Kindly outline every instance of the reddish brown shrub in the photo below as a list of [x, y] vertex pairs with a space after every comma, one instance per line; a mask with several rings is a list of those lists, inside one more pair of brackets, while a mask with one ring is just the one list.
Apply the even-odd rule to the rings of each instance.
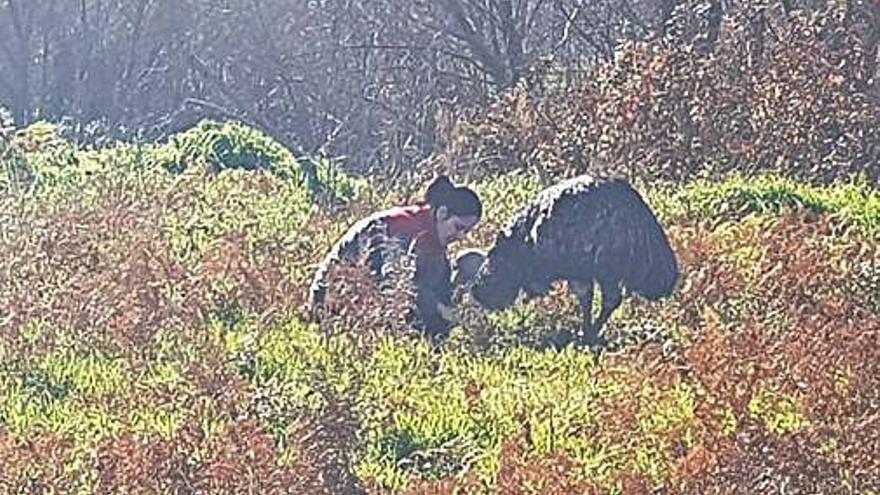
[[[143, 494], [178, 493], [191, 485], [189, 456], [193, 453], [188, 449], [178, 449], [179, 444], [155, 439], [139, 440], [130, 434], [103, 442], [96, 450], [95, 463], [98, 474], [97, 493], [108, 494], [121, 492]], [[177, 435], [185, 436], [185, 432], [181, 432]]]
[[563, 175], [579, 172], [612, 172], [644, 180], [667, 179], [679, 181], [734, 172], [746, 174], [769, 170], [810, 181], [826, 181], [856, 173], [865, 173], [877, 184], [880, 130], [880, 105], [865, 92], [876, 72], [875, 55], [856, 48], [866, 45], [859, 7], [849, 2], [829, 2], [822, 9], [784, 13], [780, 4], [745, 2], [733, 8], [716, 43], [711, 47], [671, 37], [640, 43], [631, 43], [619, 48], [613, 61], [598, 67], [579, 88], [537, 96], [517, 87], [477, 118], [460, 123], [442, 161], [465, 175], [484, 175], [524, 168], [546, 175]]
[[97, 449], [93, 460], [98, 476], [97, 493], [194, 493], [213, 494], [246, 493], [327, 495], [338, 493], [359, 493], [363, 491], [352, 475], [348, 452], [351, 448], [351, 433], [342, 433], [347, 427], [332, 418], [344, 421], [348, 416], [336, 409], [328, 409], [322, 417], [302, 421], [290, 437], [293, 459], [281, 464], [275, 439], [252, 419], [227, 422], [219, 435], [210, 435], [201, 427], [189, 422], [169, 440], [141, 438], [128, 434], [104, 441]]
[[0, 493], [63, 493], [72, 491], [75, 484], [75, 474], [70, 472], [76, 458], [75, 446], [72, 442], [50, 434], [34, 435], [23, 438], [16, 436], [0, 425]]
[[603, 492], [599, 488], [581, 477], [577, 464], [566, 454], [558, 453], [536, 458], [530, 458], [522, 438], [513, 438], [502, 445], [501, 464], [492, 492], [502, 495], [548, 494], [555, 495], [572, 494], [597, 495]]
[[[680, 315], [701, 329], [699, 341], [685, 351], [688, 377], [696, 381], [705, 394], [696, 412], [701, 428], [702, 448], [685, 456], [674, 481], [683, 493], [718, 493], [779, 491], [784, 486], [796, 493], [839, 493], [847, 482], [857, 490], [876, 489], [876, 448], [870, 439], [877, 437], [876, 408], [880, 351], [880, 317], [868, 309], [862, 299], [849, 292], [852, 269], [876, 254], [869, 240], [847, 230], [831, 218], [800, 214], [785, 216], [771, 226], [756, 244], [762, 254], [757, 267], [759, 276], [748, 286], [748, 295], [732, 290], [726, 296], [741, 299], [744, 307], [726, 328], [692, 320], [685, 312]], [[757, 396], [768, 391], [795, 399], [795, 413], [803, 419], [791, 431], [771, 432], [749, 408]], [[701, 300], [700, 292], [682, 292], [682, 307], [712, 307]], [[706, 257], [698, 266], [705, 268], [726, 262], [723, 256]], [[707, 245], [685, 243], [683, 249], [702, 253]], [[734, 427], [726, 433], [722, 411], [728, 411]]]
[[338, 263], [331, 267], [326, 278], [328, 288], [321, 314], [321, 328], [327, 334], [344, 332], [354, 337], [358, 342], [369, 347], [378, 342], [381, 337], [387, 335], [403, 336], [412, 332], [410, 316], [415, 306], [415, 289], [412, 279], [415, 267], [412, 258], [402, 254], [388, 264], [387, 277], [378, 283], [371, 274], [365, 261], [349, 263]]
[[304, 292], [285, 271], [289, 254], [279, 246], [270, 244], [252, 245], [240, 233], [223, 239], [219, 245], [205, 256], [195, 276], [209, 286], [209, 299], [216, 315], [234, 318], [236, 313], [247, 312], [259, 315], [261, 323], [268, 324], [291, 311], [299, 309], [304, 305]]

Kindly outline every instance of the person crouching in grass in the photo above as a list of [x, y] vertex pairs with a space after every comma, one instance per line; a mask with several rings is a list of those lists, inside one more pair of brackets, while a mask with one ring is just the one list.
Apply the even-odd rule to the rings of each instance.
[[332, 267], [340, 263], [366, 263], [372, 277], [378, 284], [386, 277], [391, 258], [401, 251], [414, 257], [415, 268], [412, 280], [416, 293], [416, 306], [411, 313], [413, 325], [432, 337], [445, 338], [453, 324], [451, 271], [448, 250], [450, 245], [463, 239], [482, 218], [482, 204], [476, 193], [469, 188], [455, 185], [445, 176], [441, 175], [431, 182], [422, 201], [416, 204], [397, 207], [375, 213], [355, 223], [334, 245], [318, 267], [309, 289], [309, 310], [313, 320], [319, 320], [324, 305], [329, 283], [328, 275]]

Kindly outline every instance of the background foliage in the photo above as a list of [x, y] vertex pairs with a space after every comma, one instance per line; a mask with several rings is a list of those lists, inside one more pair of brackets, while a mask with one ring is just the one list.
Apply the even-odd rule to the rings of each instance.
[[[684, 272], [676, 296], [658, 304], [631, 299], [610, 324], [614, 351], [598, 359], [570, 349], [555, 350], [555, 337], [577, 322], [576, 305], [561, 286], [551, 298], [525, 303], [488, 318], [462, 301], [465, 319], [449, 341], [438, 348], [395, 323], [400, 297], [384, 298], [357, 269], [335, 275], [356, 288], [339, 299], [344, 315], [317, 328], [301, 319], [305, 286], [314, 264], [351, 220], [380, 205], [360, 196], [332, 207], [310, 193], [308, 183], [274, 172], [285, 160], [247, 170], [211, 166], [211, 152], [193, 154], [181, 171], [169, 171], [162, 159], [170, 150], [124, 146], [84, 151], [38, 127], [6, 135], [5, 176], [2, 297], [0, 452], [4, 492], [274, 493], [571, 493], [719, 492], [767, 491], [872, 493], [878, 489], [877, 356], [880, 333], [880, 196], [863, 181], [817, 187], [771, 175], [646, 190], [669, 231]], [[536, 178], [503, 174], [474, 184], [492, 207], [472, 242], [482, 244], [539, 186]], [[202, 125], [173, 141], [236, 140], [243, 127]], [[276, 146], [250, 130], [244, 150]]]
[[[880, 209], [876, 92], [877, 2], [370, 2], [177, 2], [5, 2], [0, 10], [0, 98], [12, 108], [0, 121], [0, 493], [391, 493], [570, 494], [841, 493], [865, 495], [880, 492]], [[305, 288], [317, 262], [349, 224], [378, 208], [416, 199], [437, 170], [475, 186], [486, 204], [486, 216], [467, 243], [487, 247], [500, 227], [542, 187], [577, 172], [620, 173], [636, 183], [666, 227], [683, 271], [675, 296], [657, 303], [629, 298], [609, 323], [611, 350], [599, 357], [557, 346], [579, 317], [574, 298], [559, 284], [551, 296], [487, 316], [458, 293], [463, 322], [441, 346], [411, 333], [400, 318], [405, 299], [376, 289], [357, 266], [337, 270], [336, 317], [315, 326], [304, 319]], [[409, 290], [404, 276], [396, 281], [399, 294]]]
[[[201, 0], [82, 1], [78, 2], [4, 0], [0, 5], [0, 98], [21, 126], [40, 120], [66, 121], [76, 139], [93, 142], [122, 137], [152, 141], [189, 129], [203, 118], [239, 120], [260, 129], [298, 153], [345, 157], [347, 170], [407, 176], [427, 158], [464, 138], [450, 165], [483, 168], [487, 161], [509, 168], [522, 161], [559, 169], [571, 163], [622, 166], [618, 162], [685, 179], [696, 168], [820, 168], [825, 178], [829, 168], [854, 170], [877, 157], [876, 143], [877, 51], [880, 40], [880, 5], [871, 0], [730, 0], [449, 0], [442, 2], [402, 0], [354, 0], [217, 2]], [[481, 152], [472, 148], [494, 137], [500, 142]], [[500, 94], [512, 100], [485, 110]]]

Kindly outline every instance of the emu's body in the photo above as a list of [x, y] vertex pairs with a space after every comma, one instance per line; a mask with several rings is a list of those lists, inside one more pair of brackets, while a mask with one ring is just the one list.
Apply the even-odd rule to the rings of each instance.
[[[642, 197], [625, 181], [617, 179], [598, 181], [586, 176], [580, 176], [544, 190], [533, 202], [518, 214], [498, 237], [476, 277], [471, 291], [477, 301], [488, 309], [502, 309], [512, 305], [521, 290], [532, 298], [546, 294], [555, 280], [566, 280], [577, 296], [583, 312], [585, 343], [599, 346], [603, 341], [599, 331], [623, 299], [622, 288], [652, 300], [668, 296], [672, 291], [678, 278], [678, 264], [663, 229]], [[592, 322], [593, 284], [597, 282], [602, 291], [602, 307], [596, 321]]]

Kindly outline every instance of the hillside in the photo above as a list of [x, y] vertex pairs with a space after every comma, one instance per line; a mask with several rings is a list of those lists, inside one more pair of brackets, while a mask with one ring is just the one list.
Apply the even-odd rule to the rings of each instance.
[[[204, 122], [160, 144], [81, 148], [58, 136], [56, 126], [44, 123], [3, 134], [0, 212], [0, 493], [521, 493], [850, 493], [880, 493], [880, 193], [864, 179], [840, 179], [821, 186], [772, 174], [638, 185], [667, 228], [684, 273], [673, 297], [657, 304], [629, 298], [610, 322], [613, 351], [600, 357], [552, 345], [578, 319], [574, 302], [561, 285], [551, 297], [488, 316], [465, 305], [465, 319], [449, 341], [437, 347], [406, 330], [393, 316], [394, 302], [368, 291], [350, 302], [350, 314], [318, 327], [303, 321], [304, 289], [315, 263], [343, 230], [359, 217], [422, 188], [422, 183], [395, 184], [396, 198], [374, 194], [379, 180], [348, 178], [329, 161], [300, 159], [261, 132], [239, 124]], [[542, 184], [538, 175], [501, 172], [482, 176], [474, 184], [487, 206], [486, 219], [465, 244], [486, 246], [493, 234]]]

